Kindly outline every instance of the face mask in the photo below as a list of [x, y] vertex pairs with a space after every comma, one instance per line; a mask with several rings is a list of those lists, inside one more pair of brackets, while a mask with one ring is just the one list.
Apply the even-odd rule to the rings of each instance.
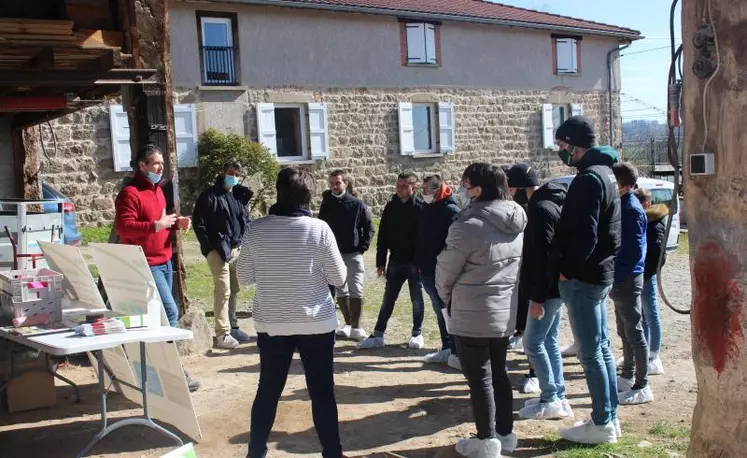
[[575, 147], [574, 146], [573, 150], [569, 151], [565, 149], [559, 151], [558, 154], [559, 157], [564, 164], [568, 166], [574, 166], [572, 156], [574, 149], [575, 151]]
[[433, 202], [435, 197], [434, 193], [429, 195], [423, 195], [422, 198], [425, 203], [429, 204]]
[[336, 194], [333, 190], [331, 193], [334, 197], [338, 198], [338, 199], [343, 197], [345, 195], [346, 191], [344, 190]]
[[147, 174], [147, 178], [154, 184], [156, 184], [160, 182], [162, 178], [162, 174], [160, 174], [152, 172], [148, 172]]
[[226, 175], [225, 174], [223, 184], [224, 182], [224, 187], [230, 189], [239, 184], [239, 178], [235, 176], [231, 175]]
[[460, 205], [463, 208], [467, 206], [470, 202], [471, 200], [468, 194], [467, 190], [464, 186], [460, 186], [460, 187], [457, 194]]

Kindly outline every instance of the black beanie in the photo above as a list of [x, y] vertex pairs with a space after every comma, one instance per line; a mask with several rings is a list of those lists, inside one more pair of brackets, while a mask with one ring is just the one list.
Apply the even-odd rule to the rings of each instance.
[[558, 128], [556, 132], [555, 138], [577, 147], [586, 148], [592, 148], [596, 142], [596, 136], [592, 125], [584, 116], [572, 116], [563, 123]]
[[508, 186], [511, 188], [526, 188], [539, 186], [539, 179], [534, 169], [526, 164], [520, 163], [511, 167], [507, 172]]

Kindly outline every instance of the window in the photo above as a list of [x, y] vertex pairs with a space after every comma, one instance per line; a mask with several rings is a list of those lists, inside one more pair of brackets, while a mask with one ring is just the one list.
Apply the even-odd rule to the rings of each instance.
[[236, 15], [225, 16], [207, 12], [209, 16], [198, 13], [202, 78], [203, 85], [229, 86], [238, 84], [238, 62], [236, 24]]
[[554, 74], [579, 74], [581, 69], [580, 54], [580, 45], [581, 41], [580, 37], [553, 37], [553, 52]]
[[399, 106], [400, 148], [401, 155], [409, 155], [446, 153], [454, 151], [454, 134], [453, 105], [449, 103], [428, 104], [401, 102]]
[[[176, 104], [174, 108], [174, 123], [176, 142], [177, 165], [181, 168], [188, 167], [197, 167], [198, 163], [197, 139], [197, 124], [194, 104]], [[122, 105], [110, 105], [110, 123], [112, 146], [112, 151], [115, 171], [131, 171], [130, 163], [131, 159], [130, 138], [130, 131], [127, 114]]]
[[440, 65], [440, 26], [428, 23], [402, 23], [402, 49], [403, 65]]
[[542, 121], [543, 147], [546, 149], [555, 149], [555, 133], [560, 125], [571, 116], [579, 115], [583, 115], [583, 104], [543, 104], [542, 109]]
[[319, 160], [328, 158], [328, 141], [327, 112], [326, 105], [322, 103], [296, 104], [286, 104], [258, 103], [257, 109], [258, 141], [265, 146], [282, 161], [289, 161]]

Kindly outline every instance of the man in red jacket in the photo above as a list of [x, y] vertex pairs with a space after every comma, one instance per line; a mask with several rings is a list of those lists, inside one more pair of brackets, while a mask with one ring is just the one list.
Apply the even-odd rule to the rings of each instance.
[[[150, 268], [170, 325], [174, 327], [178, 327], [178, 307], [172, 293], [173, 281], [173, 270], [171, 260], [173, 252], [171, 238], [172, 232], [178, 229], [187, 230], [191, 226], [189, 218], [166, 213], [166, 198], [160, 186], [164, 167], [163, 154], [157, 146], [150, 144], [141, 149], [133, 166], [136, 170], [131, 182], [122, 189], [116, 198], [115, 207], [116, 211], [115, 228], [122, 244], [137, 245], [142, 248]], [[191, 379], [185, 371], [190, 391], [194, 391], [199, 387], [199, 383]]]

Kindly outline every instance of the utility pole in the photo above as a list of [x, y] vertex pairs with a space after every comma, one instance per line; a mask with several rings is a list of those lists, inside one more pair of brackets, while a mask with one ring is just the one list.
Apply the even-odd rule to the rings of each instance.
[[[685, 194], [689, 232], [690, 260], [693, 293], [692, 304], [692, 355], [698, 383], [697, 405], [694, 410], [689, 457], [744, 457], [747, 440], [747, 351], [745, 345], [745, 296], [747, 292], [747, 233], [744, 225], [747, 220], [747, 161], [745, 157], [747, 130], [743, 125], [747, 108], [747, 49], [744, 45], [747, 4], [746, 0], [684, 0], [682, 6], [682, 34], [684, 65], [684, 104], [685, 146], [683, 155]], [[714, 174], [692, 175], [691, 155], [704, 152], [714, 154]], [[697, 169], [705, 170], [702, 161]]]

